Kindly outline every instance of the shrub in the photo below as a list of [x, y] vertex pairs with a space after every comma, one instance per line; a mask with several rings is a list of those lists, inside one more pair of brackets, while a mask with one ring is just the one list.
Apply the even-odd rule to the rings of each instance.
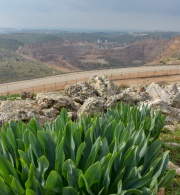
[[0, 194], [16, 194], [20, 195], [45, 194], [81, 195], [94, 194], [117, 194], [119, 195], [142, 194], [146, 195], [151, 194], [156, 194], [158, 188], [165, 186], [171, 182], [175, 174], [174, 170], [166, 173], [166, 167], [169, 159], [168, 152], [160, 153], [162, 144], [159, 139], [159, 135], [165, 118], [160, 113], [156, 114], [152, 113], [146, 106], [143, 106], [141, 111], [134, 107], [122, 104], [113, 109], [109, 109], [106, 114], [92, 118], [88, 116], [73, 122], [68, 118], [67, 112], [63, 109], [54, 123], [47, 123], [41, 128], [34, 118], [27, 124], [20, 122], [16, 123], [12, 121], [3, 126], [0, 136]]

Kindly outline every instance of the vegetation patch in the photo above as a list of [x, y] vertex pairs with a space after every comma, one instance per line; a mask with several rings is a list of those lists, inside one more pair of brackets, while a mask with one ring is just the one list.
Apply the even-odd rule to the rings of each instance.
[[127, 195], [134, 194], [155, 195], [158, 189], [171, 183], [175, 175], [175, 171], [166, 171], [167, 164], [169, 160], [168, 151], [161, 152], [162, 146], [162, 142], [159, 137], [165, 117], [159, 113], [155, 114], [145, 106], [139, 111], [137, 107], [132, 107], [122, 104], [113, 109], [109, 109], [106, 114], [91, 118], [90, 116], [82, 117], [75, 122], [71, 121], [65, 109], [62, 109], [61, 113], [54, 123], [47, 123], [41, 128], [34, 118], [27, 124], [20, 122], [16, 123], [12, 121], [3, 126], [0, 135], [0, 194], [40, 194], [64, 194], [62, 195], [70, 194], [74, 195], [101, 194], [105, 195], [114, 194]]

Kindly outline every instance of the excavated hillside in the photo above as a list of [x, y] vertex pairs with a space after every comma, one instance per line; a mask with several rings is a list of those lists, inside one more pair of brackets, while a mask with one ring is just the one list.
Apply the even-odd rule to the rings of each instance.
[[155, 60], [152, 64], [180, 64], [180, 36], [176, 36], [178, 37], [173, 38], [168, 44], [165, 49], [165, 50], [161, 55], [159, 58], [160, 59]]
[[180, 55], [177, 51], [180, 47], [180, 38], [178, 37], [172, 40], [162, 39], [149, 39], [140, 41], [127, 45], [117, 46], [117, 43], [111, 42], [106, 43], [102, 44], [85, 42], [73, 42], [65, 40], [62, 40], [54, 42], [49, 42], [41, 44], [27, 45], [27, 44], [19, 48], [17, 52], [25, 56], [33, 58], [40, 61], [48, 64], [54, 68], [69, 72], [73, 71], [82, 70], [91, 70], [99, 68], [114, 68], [130, 66], [139, 66], [144, 64], [155, 63], [160, 63], [162, 60], [162, 56], [170, 55]]

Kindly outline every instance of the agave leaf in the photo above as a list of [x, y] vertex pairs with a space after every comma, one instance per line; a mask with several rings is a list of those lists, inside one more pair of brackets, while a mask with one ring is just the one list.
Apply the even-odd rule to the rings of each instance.
[[96, 163], [90, 166], [86, 171], [84, 175], [85, 178], [89, 185], [90, 186], [95, 183], [96, 183], [100, 180], [102, 171], [101, 168], [100, 162], [96, 162]]
[[28, 175], [28, 179], [25, 184], [26, 189], [30, 189], [35, 191], [37, 193], [38, 192], [39, 184], [37, 180], [34, 175], [35, 174], [35, 170], [33, 169], [35, 169], [32, 163], [30, 166], [29, 174]]
[[43, 180], [45, 176], [46, 170], [47, 170], [49, 166], [49, 162], [45, 156], [40, 157], [37, 161], [38, 163], [38, 168], [37, 168], [35, 173], [36, 177], [38, 180], [39, 181], [43, 182]]
[[18, 149], [19, 156], [20, 154], [20, 159], [22, 159], [24, 163], [25, 163], [29, 166], [30, 166], [30, 162], [31, 163], [29, 158], [27, 154], [28, 153], [23, 152], [25, 151], [19, 150]]
[[17, 148], [17, 146], [14, 134], [12, 130], [13, 129], [8, 128], [7, 131], [7, 137], [9, 142], [13, 148], [15, 154], [16, 154]]
[[34, 191], [30, 189], [26, 189], [26, 195], [36, 195], [35, 191]]
[[68, 187], [64, 187], [62, 193], [62, 195], [78, 195], [78, 192], [73, 188], [69, 186]]
[[91, 191], [90, 187], [83, 174], [81, 174], [79, 178], [78, 183], [79, 187], [84, 189], [85, 187], [86, 193], [87, 194], [93, 195], [95, 194]]
[[40, 126], [36, 120], [35, 118], [32, 118], [29, 123], [29, 124], [33, 129], [35, 134], [37, 134], [38, 129], [39, 130], [42, 130], [42, 126], [41, 128]]
[[100, 136], [95, 142], [93, 145], [88, 157], [86, 162], [85, 163], [83, 170], [85, 170], [83, 171], [87, 170], [87, 168], [91, 166], [94, 162], [97, 157], [97, 154], [100, 146], [101, 140]]
[[18, 181], [19, 179], [16, 171], [10, 162], [4, 157], [0, 154], [0, 173], [4, 179], [6, 183], [10, 186], [11, 184], [11, 177], [10, 177], [11, 175], [14, 176]]
[[47, 158], [49, 162], [49, 168], [50, 170], [54, 170], [55, 166], [55, 152], [56, 144], [49, 131], [46, 131], [46, 145], [45, 149], [46, 153], [45, 153]]
[[64, 162], [62, 172], [63, 175], [66, 179], [68, 183], [68, 184], [76, 189], [78, 185], [78, 180], [79, 178], [82, 173], [82, 171], [76, 168], [73, 161], [69, 159], [68, 160]]
[[23, 195], [25, 191], [18, 180], [12, 176], [11, 177], [12, 181], [11, 182], [11, 190], [15, 193], [13, 194]]
[[173, 180], [176, 174], [176, 170], [171, 170], [169, 171], [168, 171], [159, 184], [158, 187], [159, 188], [168, 186]]
[[55, 159], [55, 171], [58, 171], [56, 172], [61, 173], [62, 171], [62, 167], [65, 160], [64, 147], [64, 139], [62, 139], [60, 145], [59, 143], [59, 147], [58, 145], [55, 152], [56, 153], [55, 156], [56, 154]]
[[162, 156], [158, 162], [156, 166], [155, 168], [154, 166], [154, 171], [152, 176], [155, 177], [159, 178], [158, 179], [158, 183], [160, 181], [167, 167], [169, 160], [169, 151], [167, 151], [163, 153]]
[[72, 122], [70, 122], [66, 125], [64, 138], [66, 147], [68, 149], [68, 153], [67, 154], [71, 155], [69, 156], [75, 163], [75, 143], [73, 138], [74, 130], [72, 127], [72, 125], [73, 127]]
[[45, 189], [46, 189], [48, 194], [59, 193], [59, 195], [62, 191], [63, 186], [62, 181], [62, 179], [60, 175], [55, 171], [51, 171], [46, 181]]
[[46, 144], [46, 132], [44, 131], [38, 131], [37, 134], [38, 141], [40, 142], [43, 152], [43, 154], [47, 153], [45, 152]]
[[29, 137], [29, 141], [31, 145], [31, 147], [33, 151], [37, 158], [41, 158], [39, 157], [43, 156], [42, 148], [40, 143], [33, 133], [30, 132]]
[[138, 178], [128, 181], [126, 185], [123, 186], [123, 189], [138, 189], [143, 187], [150, 181], [153, 171], [154, 170], [152, 170], [148, 172], [144, 177]]
[[81, 144], [78, 148], [76, 155], [76, 166], [77, 168], [79, 164], [81, 159], [82, 159], [83, 155], [83, 152], [86, 146], [86, 143], [84, 142], [82, 143]]
[[[27, 128], [24, 132], [23, 136], [23, 140], [25, 149], [25, 152], [27, 152], [29, 148], [30, 143], [29, 142], [29, 138], [30, 130], [28, 129]], [[24, 126], [24, 125], [23, 124], [23, 126]]]
[[12, 192], [8, 186], [8, 185], [5, 184], [4, 180], [0, 175], [0, 195], [12, 195]]

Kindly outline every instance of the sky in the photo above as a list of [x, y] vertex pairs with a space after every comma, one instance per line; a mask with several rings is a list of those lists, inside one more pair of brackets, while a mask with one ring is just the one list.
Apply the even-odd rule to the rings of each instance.
[[44, 28], [75, 29], [107, 30], [151, 30], [174, 31], [180, 31], [180, 0], [0, 0], [0, 27], [23, 28], [37, 28], [39, 29]]

